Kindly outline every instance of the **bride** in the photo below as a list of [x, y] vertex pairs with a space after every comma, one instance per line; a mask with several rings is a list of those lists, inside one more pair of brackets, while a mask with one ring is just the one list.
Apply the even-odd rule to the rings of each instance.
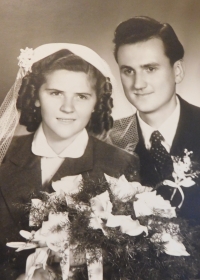
[[[118, 177], [122, 174], [126, 174], [127, 179], [138, 180], [138, 158], [88, 135], [88, 133], [99, 134], [109, 130], [113, 123], [111, 115], [112, 101], [111, 94], [115, 81], [107, 64], [93, 51], [85, 46], [70, 44], [47, 44], [39, 47], [34, 50], [30, 49], [21, 50], [19, 61], [20, 69], [15, 83], [2, 106], [3, 115], [0, 121], [0, 127], [4, 127], [4, 134], [1, 138], [2, 159], [8, 146], [10, 145], [0, 169], [0, 216], [1, 230], [0, 235], [1, 247], [0, 266], [2, 279], [15, 279], [25, 271], [25, 264], [27, 256], [26, 252], [15, 253], [13, 249], [6, 247], [6, 243], [15, 240], [19, 240], [19, 231], [22, 229], [32, 231], [29, 227], [29, 214], [24, 211], [26, 204], [30, 202], [31, 197], [41, 191], [53, 192], [51, 183], [67, 176], [82, 174], [83, 178], [90, 178], [96, 181], [104, 179], [104, 172], [113, 177]], [[18, 122], [17, 108], [20, 112], [19, 123], [26, 127], [30, 134], [14, 138], [10, 146], [11, 137]], [[45, 271], [36, 271], [35, 279], [46, 279]]]

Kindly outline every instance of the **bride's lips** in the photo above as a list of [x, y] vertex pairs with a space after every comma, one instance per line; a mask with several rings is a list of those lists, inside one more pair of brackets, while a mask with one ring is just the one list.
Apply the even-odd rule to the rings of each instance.
[[64, 123], [70, 123], [75, 121], [75, 119], [71, 118], [57, 118], [58, 121]]

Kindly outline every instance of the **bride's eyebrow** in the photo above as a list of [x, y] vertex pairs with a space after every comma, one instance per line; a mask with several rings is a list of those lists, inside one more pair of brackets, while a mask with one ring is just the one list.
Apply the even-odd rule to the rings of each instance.
[[76, 94], [82, 94], [91, 96], [93, 94], [86, 92], [76, 92]]
[[[52, 91], [61, 92], [65, 92], [63, 90], [52, 88], [46, 88], [46, 91]], [[88, 92], [76, 92], [76, 94], [80, 94], [84, 95], [91, 96], [92, 94]]]
[[55, 91], [62, 92], [64, 91], [59, 89], [53, 88], [46, 88], [47, 91]]

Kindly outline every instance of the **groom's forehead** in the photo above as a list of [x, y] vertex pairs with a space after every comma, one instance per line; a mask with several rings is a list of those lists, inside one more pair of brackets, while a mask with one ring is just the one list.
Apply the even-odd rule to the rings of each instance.
[[158, 38], [151, 38], [151, 39], [134, 43], [129, 44], [125, 44], [119, 47], [117, 55], [118, 61], [119, 66], [124, 63], [128, 64], [131, 62], [136, 62], [142, 65], [149, 64], [159, 61], [161, 59], [169, 59], [166, 54], [165, 52], [165, 48], [164, 44], [162, 40]]

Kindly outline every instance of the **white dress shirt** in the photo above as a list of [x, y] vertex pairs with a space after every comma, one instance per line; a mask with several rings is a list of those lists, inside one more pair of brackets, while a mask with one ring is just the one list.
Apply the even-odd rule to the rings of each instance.
[[162, 135], [164, 137], [164, 141], [161, 142], [168, 152], [170, 152], [170, 151], [172, 144], [177, 128], [180, 116], [180, 102], [178, 98], [176, 96], [177, 104], [175, 109], [173, 112], [168, 118], [160, 127], [156, 129], [150, 126], [141, 119], [139, 115], [139, 113], [137, 110], [137, 115], [145, 145], [146, 149], [150, 150], [151, 146], [150, 138], [153, 132], [158, 130]]
[[53, 150], [49, 145], [46, 138], [41, 124], [35, 133], [32, 144], [32, 150], [33, 154], [34, 154], [41, 157], [41, 166], [42, 180], [42, 184], [48, 183], [61, 165], [66, 157], [74, 158], [78, 158], [82, 156], [84, 154], [88, 141], [89, 138], [86, 129], [83, 129], [77, 136], [72, 143], [63, 150], [60, 154], [56, 154]]

